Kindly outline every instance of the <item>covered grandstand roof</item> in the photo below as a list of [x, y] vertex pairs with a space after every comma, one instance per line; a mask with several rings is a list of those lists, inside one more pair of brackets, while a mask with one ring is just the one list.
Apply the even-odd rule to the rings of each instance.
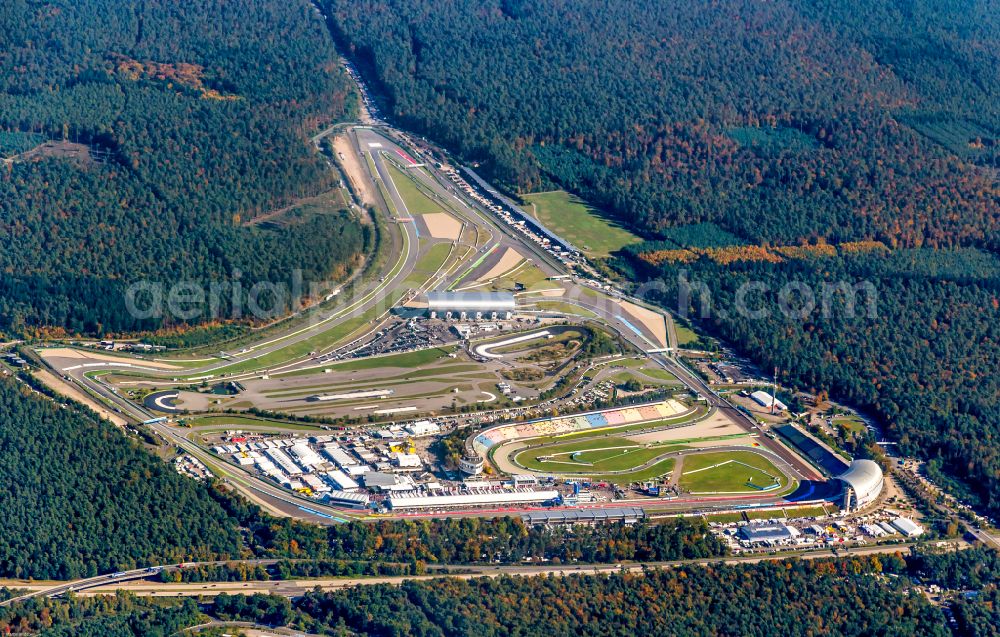
[[883, 480], [883, 473], [878, 464], [871, 460], [863, 459], [857, 459], [852, 462], [848, 469], [837, 477], [837, 479], [848, 484], [858, 495], [881, 491]]
[[556, 509], [548, 511], [533, 511], [525, 513], [522, 517], [528, 525], [545, 524], [578, 524], [602, 522], [613, 522], [620, 521], [628, 523], [637, 522], [645, 518], [645, 511], [639, 507], [613, 507], [604, 509]]
[[559, 492], [555, 490], [544, 490], [536, 491], [529, 489], [516, 489], [509, 491], [494, 491], [437, 495], [428, 495], [421, 493], [402, 493], [394, 494], [388, 498], [387, 502], [392, 509], [435, 508], [443, 508], [459, 506], [472, 506], [539, 503], [559, 498]]
[[848, 463], [843, 459], [822, 445], [815, 439], [805, 433], [791, 423], [774, 427], [773, 430], [779, 434], [798, 450], [829, 475], [834, 477], [838, 476], [848, 468]]

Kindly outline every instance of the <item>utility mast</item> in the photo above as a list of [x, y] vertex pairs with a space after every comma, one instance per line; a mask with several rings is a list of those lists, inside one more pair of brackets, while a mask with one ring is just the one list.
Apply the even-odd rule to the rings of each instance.
[[771, 397], [770, 414], [773, 415], [776, 401], [776, 380], [778, 373], [778, 367], [775, 365], [772, 380], [772, 388]]

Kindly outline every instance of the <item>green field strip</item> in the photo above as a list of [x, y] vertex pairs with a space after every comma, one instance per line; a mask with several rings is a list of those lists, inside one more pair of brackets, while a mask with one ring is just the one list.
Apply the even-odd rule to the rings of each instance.
[[599, 211], [581, 199], [564, 191], [559, 190], [525, 195], [521, 198], [533, 205], [528, 207], [529, 213], [535, 214], [540, 222], [556, 234], [564, 238], [592, 256], [604, 258], [628, 245], [640, 242], [639, 238], [609, 216]]
[[386, 167], [389, 173], [389, 177], [406, 206], [409, 216], [444, 212], [443, 207], [419, 190], [412, 177], [405, 174], [390, 161], [385, 161]]
[[474, 370], [476, 366], [468, 364], [457, 364], [453, 366], [437, 366], [431, 369], [413, 370], [404, 375], [385, 377], [378, 377], [362, 381], [347, 381], [338, 383], [332, 380], [327, 383], [300, 386], [293, 388], [262, 392], [263, 396], [270, 398], [279, 398], [301, 393], [315, 393], [320, 390], [350, 391], [382, 386], [393, 383], [404, 383], [410, 380], [422, 379], [434, 376], [445, 376], [450, 372]]
[[705, 452], [686, 456], [684, 460], [684, 470], [680, 478], [679, 485], [693, 493], [778, 493], [780, 489], [768, 491], [747, 485], [749, 478], [756, 487], [766, 487], [773, 483], [772, 477], [778, 478], [780, 487], [788, 487], [788, 480], [771, 461], [759, 454], [750, 451], [738, 452]]

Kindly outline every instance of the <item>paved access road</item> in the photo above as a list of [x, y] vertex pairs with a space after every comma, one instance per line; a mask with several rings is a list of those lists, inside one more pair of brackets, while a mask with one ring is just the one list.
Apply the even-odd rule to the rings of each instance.
[[[54, 597], [70, 591], [85, 592], [89, 595], [111, 594], [118, 590], [125, 590], [138, 596], [153, 597], [177, 597], [181, 596], [210, 597], [221, 593], [234, 594], [274, 594], [295, 598], [317, 587], [323, 590], [334, 590], [364, 585], [398, 585], [406, 581], [418, 581], [449, 577], [464, 579], [506, 576], [559, 576], [623, 572], [642, 573], [645, 569], [700, 565], [753, 563], [791, 558], [816, 559], [842, 556], [906, 553], [917, 543], [903, 543], [888, 545], [861, 547], [848, 550], [833, 550], [791, 551], [778, 554], [760, 554], [723, 558], [718, 557], [693, 560], [590, 565], [440, 566], [435, 568], [446, 570], [425, 575], [357, 578], [327, 578], [299, 580], [236, 582], [209, 582], [176, 584], [142, 581], [142, 577], [150, 577], [148, 569], [130, 571], [120, 577], [106, 576], [62, 583], [56, 586], [40, 587], [28, 594], [0, 603], [0, 607], [38, 596]], [[278, 560], [250, 560], [243, 563], [267, 565]], [[953, 547], [968, 548], [964, 542], [954, 542]], [[205, 562], [197, 565], [221, 564], [225, 562]], [[176, 570], [178, 565], [161, 567]]]

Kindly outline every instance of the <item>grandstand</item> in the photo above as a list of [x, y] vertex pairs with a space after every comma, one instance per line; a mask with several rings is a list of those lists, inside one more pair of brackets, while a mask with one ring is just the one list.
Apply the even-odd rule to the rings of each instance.
[[482, 456], [486, 455], [490, 448], [502, 443], [513, 440], [570, 433], [658, 421], [671, 418], [685, 412], [686, 408], [674, 399], [659, 402], [630, 407], [609, 409], [571, 416], [543, 419], [522, 423], [501, 425], [485, 431], [478, 435], [473, 442], [473, 449]]
[[787, 424], [774, 427], [774, 431], [783, 437], [788, 443], [828, 476], [835, 477], [843, 473], [849, 467], [849, 462], [834, 453], [821, 443], [792, 424]]

